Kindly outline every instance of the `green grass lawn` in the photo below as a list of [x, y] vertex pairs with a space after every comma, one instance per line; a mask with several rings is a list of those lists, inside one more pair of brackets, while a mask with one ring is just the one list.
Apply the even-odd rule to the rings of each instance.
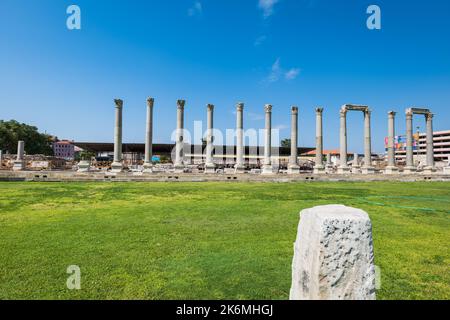
[[[382, 270], [382, 287], [377, 292], [377, 299], [450, 299], [450, 183], [427, 182], [413, 183], [374, 182], [368, 183], [316, 183], [18, 183], [0, 183], [0, 299], [288, 299], [291, 278], [291, 264], [300, 210], [313, 206], [338, 203], [363, 209], [368, 212], [372, 220], [376, 263]], [[67, 275], [66, 270], [69, 265], [79, 265], [82, 273], [81, 290], [67, 290], [66, 285]]]

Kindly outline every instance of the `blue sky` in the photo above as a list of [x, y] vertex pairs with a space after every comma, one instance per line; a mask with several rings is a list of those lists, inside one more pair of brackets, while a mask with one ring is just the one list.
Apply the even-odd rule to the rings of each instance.
[[[434, 130], [450, 129], [450, 2], [445, 0], [412, 1], [316, 0], [202, 0], [196, 1], [88, 0], [0, 0], [0, 119], [12, 119], [33, 124], [59, 137], [85, 141], [113, 141], [114, 98], [124, 98], [124, 142], [143, 142], [145, 131], [145, 102], [148, 95], [155, 98], [154, 142], [170, 142], [170, 135], [176, 124], [176, 99], [187, 99], [185, 119], [187, 128], [192, 130], [194, 120], [206, 121], [206, 103], [215, 103], [215, 126], [222, 130], [235, 127], [235, 103], [245, 101], [245, 126], [251, 129], [264, 127], [263, 106], [267, 103], [273, 104], [273, 126], [281, 129], [281, 138], [289, 137], [290, 106], [297, 105], [300, 109], [300, 146], [314, 146], [314, 110], [316, 106], [324, 107], [325, 149], [338, 148], [339, 108], [344, 103], [368, 104], [373, 110], [372, 122], [374, 151], [382, 152], [387, 128], [387, 110], [398, 110], [397, 133], [403, 133], [405, 125], [404, 108], [411, 106], [427, 106], [435, 112]], [[363, 149], [363, 127], [362, 114], [349, 114], [349, 150], [359, 152]], [[68, 30], [66, 26], [66, 8], [74, 3], [81, 8], [82, 30]], [[380, 5], [382, 16], [382, 30], [368, 30], [366, 8], [372, 4]], [[414, 124], [424, 129], [424, 121], [417, 117]]]

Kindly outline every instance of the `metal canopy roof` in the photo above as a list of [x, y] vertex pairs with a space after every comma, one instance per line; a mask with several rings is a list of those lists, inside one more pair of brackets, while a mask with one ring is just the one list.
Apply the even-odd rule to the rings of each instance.
[[[113, 152], [114, 148], [114, 143], [82, 142], [74, 142], [73, 144], [79, 148], [93, 152]], [[145, 153], [145, 143], [122, 143], [122, 151], [125, 153]], [[175, 144], [153, 144], [153, 153], [157, 154], [159, 153], [166, 154], [170, 154], [175, 146]], [[236, 146], [215, 146], [216, 154], [220, 154], [224, 153], [228, 148], [236, 150]], [[298, 150], [298, 155], [303, 154], [316, 149], [315, 148], [305, 147], [299, 147]], [[278, 149], [279, 154], [286, 156], [290, 155], [290, 148], [280, 147]], [[261, 153], [264, 149], [264, 147], [250, 146], [245, 146], [245, 153], [249, 155], [250, 148], [256, 149], [257, 148]], [[190, 145], [191, 152], [200, 147], [202, 151], [207, 145]], [[274, 154], [277, 147], [272, 147], [273, 152]]]

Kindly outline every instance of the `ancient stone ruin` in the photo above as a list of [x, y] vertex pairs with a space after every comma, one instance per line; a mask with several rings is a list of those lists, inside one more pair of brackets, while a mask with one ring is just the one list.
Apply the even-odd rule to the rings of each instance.
[[294, 256], [292, 266], [292, 282], [290, 294], [290, 300], [372, 300], [376, 299], [375, 290], [375, 271], [371, 221], [365, 211], [340, 205], [325, 205], [303, 210], [300, 214], [300, 220], [297, 237], [294, 247]]
[[[406, 164], [404, 168], [397, 166], [395, 155], [395, 111], [388, 111], [387, 166], [376, 169], [372, 162], [371, 111], [369, 107], [364, 105], [344, 104], [340, 110], [340, 153], [337, 165], [332, 164], [329, 153], [324, 164], [323, 133], [323, 116], [324, 108], [320, 107], [316, 108], [316, 134], [315, 157], [310, 174], [319, 176], [332, 175], [376, 175], [380, 174], [393, 175], [410, 175], [415, 174], [420, 170], [414, 165], [413, 150], [413, 127], [412, 122], [414, 114], [425, 115], [427, 132], [426, 139], [426, 165], [419, 173], [428, 175], [435, 174], [450, 175], [450, 166], [437, 170], [434, 161], [433, 132], [433, 114], [429, 109], [421, 108], [406, 108]], [[279, 164], [274, 153], [278, 148], [272, 147], [272, 105], [268, 104], [264, 106], [265, 122], [263, 155], [259, 169], [251, 169], [247, 166], [245, 158], [247, 148], [244, 143], [244, 103], [240, 102], [236, 106], [236, 126], [235, 131], [236, 145], [226, 157], [232, 160], [234, 169], [230, 172], [230, 168], [218, 168], [215, 158], [219, 155], [215, 145], [214, 126], [214, 105], [208, 104], [206, 108], [207, 124], [203, 169], [203, 173], [207, 175], [224, 174], [242, 174], [247, 173], [273, 176], [280, 173], [285, 173], [292, 177], [301, 174], [301, 164], [298, 159], [298, 127], [299, 107], [293, 106], [291, 110], [290, 154], [286, 171], [279, 172]], [[185, 126], [184, 122], [185, 100], [177, 100], [177, 118], [175, 136], [176, 143], [173, 152], [173, 161], [171, 166], [155, 168], [152, 163], [153, 147], [153, 115], [154, 99], [150, 97], [147, 100], [147, 109], [145, 139], [145, 158], [140, 170], [142, 174], [153, 174], [162, 172], [179, 174], [193, 172], [185, 160], [185, 150], [187, 146], [184, 135]], [[363, 112], [364, 120], [364, 156], [361, 162], [357, 154], [350, 163], [347, 148], [347, 114], [351, 111]], [[124, 102], [120, 99], [115, 99], [114, 156], [110, 168], [111, 173], [117, 174], [125, 172], [122, 149], [122, 117]], [[17, 158], [14, 162], [13, 171], [21, 171], [25, 169], [23, 158], [24, 152], [24, 142], [19, 140]], [[87, 173], [91, 171], [89, 159], [82, 159], [78, 165], [78, 172]]]

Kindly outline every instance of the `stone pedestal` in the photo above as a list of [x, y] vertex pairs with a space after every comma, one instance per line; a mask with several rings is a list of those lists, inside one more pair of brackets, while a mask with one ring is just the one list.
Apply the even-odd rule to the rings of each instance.
[[25, 162], [22, 160], [14, 160], [13, 167], [13, 171], [21, 171], [25, 169]]
[[208, 162], [205, 166], [205, 170], [204, 172], [208, 174], [212, 174], [216, 173], [216, 167], [214, 163], [208, 164]]
[[81, 160], [78, 164], [78, 172], [89, 172], [90, 170], [90, 165], [91, 165], [90, 161], [86, 160]]
[[417, 168], [414, 166], [409, 166], [405, 167], [402, 173], [405, 174], [412, 174], [417, 172]]
[[153, 170], [153, 165], [150, 161], [150, 163], [144, 163], [143, 168], [143, 173], [151, 173], [155, 172]]
[[262, 167], [261, 174], [264, 175], [269, 175], [274, 174], [274, 169], [272, 165], [263, 165]]
[[370, 166], [365, 167], [364, 165], [361, 169], [361, 173], [366, 175], [369, 174], [375, 174], [375, 168]]
[[326, 156], [326, 164], [325, 169], [326, 173], [329, 173], [330, 174], [334, 172], [333, 164], [332, 163], [331, 159], [331, 155], [329, 152]]
[[448, 175], [450, 175], [450, 166], [446, 166], [448, 167], [444, 167], [443, 170], [443, 174]]
[[375, 271], [371, 222], [366, 212], [361, 210], [341, 205], [327, 205], [304, 210], [300, 214], [300, 222], [298, 228], [297, 238], [294, 244], [294, 254], [292, 266], [292, 283], [290, 293], [290, 300], [376, 300], [375, 285]]
[[351, 172], [351, 168], [347, 166], [348, 167], [339, 166], [337, 169], [337, 174], [349, 174]]
[[245, 165], [241, 164], [236, 164], [234, 168], [234, 173], [239, 174], [241, 174], [245, 173]]
[[300, 172], [300, 167], [296, 164], [290, 164], [292, 165], [288, 165], [288, 168], [287, 173], [290, 174], [299, 174]]
[[314, 166], [313, 170], [313, 174], [325, 174], [326, 172], [325, 166], [321, 165], [317, 165], [319, 166]]
[[386, 166], [384, 173], [387, 174], [397, 174], [399, 173], [399, 169], [397, 167], [393, 166], [388, 166], [387, 168]]
[[429, 174], [433, 174], [437, 172], [435, 171], [437, 171], [435, 167], [427, 166], [426, 166], [421, 173], [422, 174], [424, 174], [428, 175]]
[[354, 174], [360, 174], [362, 173], [361, 168], [359, 165], [352, 165], [351, 168], [351, 173]]
[[111, 172], [115, 173], [119, 173], [123, 171], [123, 164], [120, 162], [113, 162], [111, 166]]
[[185, 165], [183, 164], [175, 164], [174, 167], [174, 173], [184, 173], [185, 171]]

